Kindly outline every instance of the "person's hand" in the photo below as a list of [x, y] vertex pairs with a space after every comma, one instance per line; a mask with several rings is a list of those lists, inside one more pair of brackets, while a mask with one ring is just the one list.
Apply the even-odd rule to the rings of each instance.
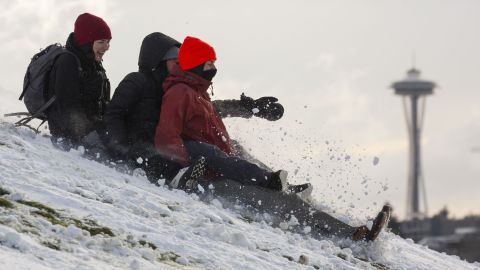
[[283, 116], [284, 110], [283, 106], [279, 103], [277, 98], [273, 97], [262, 97], [258, 99], [254, 100], [252, 97], [245, 96], [243, 92], [240, 98], [241, 105], [250, 111], [256, 116], [259, 117], [264, 118], [270, 121], [275, 121], [279, 119]]

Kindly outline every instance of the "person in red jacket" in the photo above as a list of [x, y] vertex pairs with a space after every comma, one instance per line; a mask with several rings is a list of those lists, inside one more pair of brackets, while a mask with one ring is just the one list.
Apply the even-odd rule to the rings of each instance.
[[[207, 91], [216, 72], [215, 62], [216, 58], [214, 49], [209, 45], [198, 38], [186, 37], [180, 48], [178, 55], [179, 65], [173, 66], [169, 76], [164, 80], [163, 87], [165, 93], [163, 97], [159, 123], [156, 128], [155, 139], [155, 146], [159, 152], [164, 157], [188, 166], [191, 161], [195, 162], [202, 158], [207, 169], [221, 177], [216, 181], [209, 183], [207, 194], [211, 190], [222, 197], [232, 202], [240, 201], [257, 209], [278, 216], [283, 220], [294, 215], [302, 226], [309, 226], [313, 236], [317, 237], [332, 236], [371, 241], [375, 240], [380, 232], [388, 225], [392, 210], [389, 205], [385, 205], [374, 220], [371, 229], [365, 226], [353, 227], [317, 209], [307, 202], [292, 194], [271, 191], [285, 191], [287, 187], [286, 179], [287, 173], [283, 170], [272, 172], [263, 169], [236, 156], [232, 146], [230, 137], [219, 115], [213, 105]], [[169, 185], [173, 187], [185, 187], [194, 191], [196, 176], [193, 183], [187, 184], [178, 179], [174, 178]], [[202, 186], [207, 186], [202, 181]], [[251, 187], [259, 186], [264, 188]]]
[[[219, 176], [218, 181], [208, 182], [203, 181], [199, 182], [203, 189], [207, 199], [209, 192], [213, 192], [228, 201], [233, 202], [239, 201], [256, 209], [279, 217], [282, 221], [294, 215], [302, 226], [309, 226], [313, 236], [321, 238], [325, 236], [331, 236], [370, 241], [375, 240], [380, 232], [388, 225], [392, 210], [389, 205], [385, 205], [374, 220], [370, 229], [365, 226], [353, 227], [317, 209], [311, 204], [288, 192], [273, 192], [287, 190], [286, 172], [282, 170], [275, 172], [265, 170], [236, 156], [232, 146], [230, 137], [219, 115], [213, 105], [207, 91], [217, 71], [215, 65], [216, 56], [213, 48], [198, 38], [186, 37], [178, 53], [179, 65], [173, 66], [169, 76], [164, 80], [163, 87], [165, 93], [163, 97], [159, 123], [156, 128], [155, 137], [155, 146], [162, 156], [188, 167], [191, 160], [194, 168], [197, 160], [202, 159], [207, 169]], [[175, 188], [180, 187], [187, 190], [195, 191], [198, 177], [193, 177], [192, 182], [184, 183], [179, 179], [175, 178], [168, 184]]]
[[[191, 160], [203, 156], [206, 160], [206, 166], [208, 170], [220, 176], [237, 181], [245, 185], [258, 185], [272, 190], [283, 191], [287, 188], [286, 178], [288, 173], [282, 170], [275, 172], [268, 171], [236, 156], [230, 137], [221, 118], [214, 107], [207, 91], [217, 70], [215, 66], [216, 56], [214, 48], [197, 38], [187, 36], [180, 48], [178, 55], [179, 65], [173, 67], [172, 71], [163, 84], [164, 93], [161, 109], [159, 122], [156, 129], [155, 140], [155, 145], [157, 149], [163, 156], [181, 164], [187, 166]], [[176, 183], [170, 185], [175, 187]]]

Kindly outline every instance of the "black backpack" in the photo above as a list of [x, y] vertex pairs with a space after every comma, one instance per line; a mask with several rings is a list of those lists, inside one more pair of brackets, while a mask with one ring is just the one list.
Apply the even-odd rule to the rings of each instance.
[[55, 62], [61, 54], [67, 53], [75, 57], [78, 64], [78, 69], [81, 76], [82, 70], [80, 61], [76, 55], [68, 50], [63, 46], [57, 43], [50, 45], [33, 56], [29, 65], [28, 66], [24, 79], [23, 90], [18, 100], [23, 100], [28, 112], [5, 114], [5, 116], [26, 116], [15, 123], [18, 126], [24, 126], [34, 129], [27, 124], [34, 119], [39, 119], [43, 121], [35, 130], [37, 133], [39, 128], [47, 119], [45, 112], [48, 107], [55, 101], [56, 97], [54, 95], [49, 99], [47, 93], [50, 74]]

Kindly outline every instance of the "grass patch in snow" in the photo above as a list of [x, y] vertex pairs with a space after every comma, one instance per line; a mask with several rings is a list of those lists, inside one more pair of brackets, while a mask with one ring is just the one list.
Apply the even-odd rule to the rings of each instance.
[[0, 196], [7, 195], [11, 193], [1, 187], [0, 188]]
[[144, 240], [141, 240], [140, 239], [139, 244], [143, 246], [147, 246], [153, 250], [156, 250], [157, 248], [157, 246], [152, 243], [148, 242]]
[[110, 228], [106, 227], [100, 226], [93, 220], [81, 220], [73, 218], [63, 217], [56, 211], [52, 208], [41, 203], [32, 201], [19, 200], [18, 203], [23, 204], [37, 209], [39, 209], [31, 212], [33, 215], [40, 216], [44, 218], [54, 225], [59, 225], [65, 227], [67, 227], [72, 224], [81, 229], [89, 232], [92, 237], [99, 234], [107, 235], [111, 237], [115, 236]]
[[115, 236], [111, 229], [107, 227], [100, 226], [93, 221], [87, 219], [84, 223], [80, 220], [72, 218], [61, 217], [57, 217], [47, 212], [39, 211], [33, 211], [32, 214], [44, 217], [54, 225], [60, 225], [64, 227], [67, 227], [72, 224], [81, 229], [89, 232], [92, 237], [99, 234], [107, 235], [111, 237]]
[[0, 198], [0, 207], [12, 209], [10, 208], [14, 208], [14, 205], [9, 201], [3, 198]]
[[38, 208], [36, 209], [42, 210], [52, 215], [54, 215], [58, 217], [59, 215], [55, 210], [45, 205], [38, 202], [21, 200], [16, 201], [21, 204], [27, 205], [31, 207]]
[[107, 235], [111, 237], [115, 236], [111, 229], [107, 227], [103, 227], [99, 225], [94, 221], [92, 220], [88, 220], [88, 219], [83, 221], [75, 219], [71, 219], [77, 227], [87, 231], [89, 232], [91, 236], [97, 235], [98, 234], [102, 234]]
[[174, 262], [181, 256], [175, 253], [170, 251], [171, 252], [168, 252], [160, 254], [160, 256], [157, 260], [161, 262], [166, 261], [172, 261]]
[[51, 242], [45, 241], [46, 242], [42, 242], [41, 244], [51, 249], [59, 251], [61, 250], [59, 246], [56, 244]]
[[115, 236], [111, 230], [107, 227], [92, 227], [82, 226], [80, 228], [89, 232], [91, 236], [93, 236], [99, 234], [107, 235], [111, 237]]
[[60, 225], [64, 227], [67, 227], [68, 225], [67, 223], [56, 217], [50, 213], [42, 211], [36, 210], [31, 212], [33, 215], [40, 216], [48, 220], [51, 224], [56, 225]]

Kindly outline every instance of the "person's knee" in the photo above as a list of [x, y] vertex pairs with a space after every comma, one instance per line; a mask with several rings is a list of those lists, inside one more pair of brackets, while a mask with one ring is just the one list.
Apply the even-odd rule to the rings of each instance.
[[228, 155], [218, 147], [216, 146], [212, 146], [212, 152], [213, 152], [215, 156], [225, 158], [223, 157], [228, 157]]
[[185, 145], [189, 154], [191, 158], [202, 155], [203, 156], [207, 158], [218, 156], [221, 156], [223, 152], [217, 147], [217, 146], [206, 143], [193, 141], [187, 141], [189, 142], [185, 142]]

